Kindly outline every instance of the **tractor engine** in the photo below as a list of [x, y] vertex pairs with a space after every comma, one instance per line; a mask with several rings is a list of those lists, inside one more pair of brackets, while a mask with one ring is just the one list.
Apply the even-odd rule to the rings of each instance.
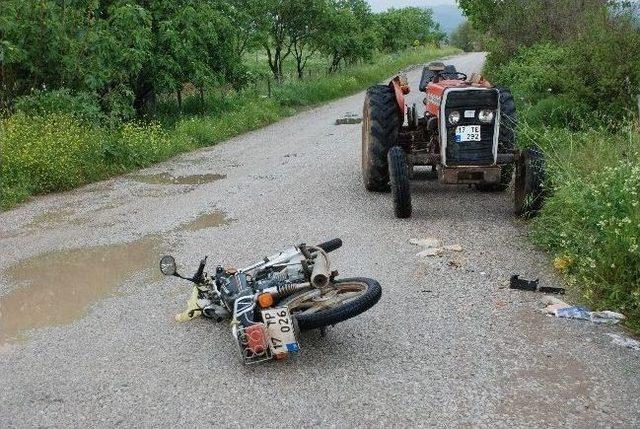
[[494, 165], [497, 161], [497, 154], [500, 117], [499, 104], [499, 94], [497, 89], [471, 87], [464, 85], [458, 80], [446, 80], [441, 82], [428, 84], [426, 94], [425, 103], [428, 117], [437, 118], [437, 131], [441, 166], [445, 167], [464, 166], [481, 166]]

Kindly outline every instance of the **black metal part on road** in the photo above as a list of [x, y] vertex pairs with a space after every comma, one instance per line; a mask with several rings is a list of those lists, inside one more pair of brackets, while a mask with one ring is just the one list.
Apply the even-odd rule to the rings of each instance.
[[387, 159], [387, 153], [390, 148], [397, 144], [399, 130], [402, 124], [400, 112], [396, 100], [394, 89], [387, 85], [377, 85], [369, 88], [366, 94], [363, 111], [362, 132], [362, 157], [361, 162], [364, 185], [367, 190], [380, 192], [389, 190], [389, 181]]
[[394, 209], [397, 218], [407, 218], [411, 216], [412, 209], [410, 183], [409, 166], [406, 159], [406, 155], [403, 149], [398, 146], [393, 146], [388, 153], [388, 159], [390, 183]]
[[515, 289], [527, 291], [537, 291], [539, 283], [539, 279], [534, 280], [530, 280], [520, 279], [518, 275], [513, 274], [510, 279], [510, 288]]
[[565, 288], [549, 286], [539, 286], [539, 279], [534, 280], [530, 280], [520, 279], [519, 275], [513, 274], [510, 279], [510, 288], [513, 289], [528, 291], [557, 294], [565, 294]]

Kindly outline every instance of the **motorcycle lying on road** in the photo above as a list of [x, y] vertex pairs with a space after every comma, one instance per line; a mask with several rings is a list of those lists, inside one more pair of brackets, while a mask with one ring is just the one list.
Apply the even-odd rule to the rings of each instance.
[[194, 287], [187, 312], [177, 316], [177, 320], [188, 320], [200, 315], [218, 322], [225, 320], [231, 320], [231, 330], [245, 365], [273, 359], [281, 359], [299, 351], [298, 334], [300, 330], [322, 329], [353, 317], [369, 309], [379, 301], [382, 292], [380, 284], [375, 280], [368, 278], [353, 278], [336, 280], [337, 272], [331, 271], [328, 253], [342, 247], [341, 239], [334, 239], [316, 246], [303, 244], [290, 247], [279, 253], [241, 269], [217, 266], [213, 276], [205, 272], [206, 256], [192, 278], [184, 277], [177, 272], [175, 259], [168, 255], [161, 258], [160, 267], [163, 274], [194, 282]]

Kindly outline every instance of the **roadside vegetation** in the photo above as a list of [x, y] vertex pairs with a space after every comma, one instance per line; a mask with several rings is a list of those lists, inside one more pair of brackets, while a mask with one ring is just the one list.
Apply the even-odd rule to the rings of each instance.
[[[256, 129], [293, 113], [298, 109], [354, 93], [406, 67], [458, 51], [452, 48], [439, 47], [444, 38], [429, 10], [415, 8], [395, 9], [374, 15], [365, 0], [225, 0], [83, 1], [75, 2], [6, 0], [0, 10], [0, 208], [6, 209], [35, 194], [63, 190], [164, 160], [178, 153], [213, 144], [243, 132]], [[397, 25], [409, 30], [398, 36]]]
[[543, 210], [532, 222], [534, 240], [553, 254], [555, 266], [594, 308], [622, 311], [628, 318], [628, 326], [640, 333], [640, 127], [638, 123], [638, 95], [640, 91], [640, 17], [637, 4], [602, 0], [550, 2], [535, 0], [504, 2], [489, 0], [460, 0], [461, 4], [475, 30], [484, 35], [484, 44], [490, 53], [484, 70], [496, 84], [510, 87], [518, 101], [519, 114], [518, 139], [521, 146], [539, 145], [547, 158], [547, 199]]

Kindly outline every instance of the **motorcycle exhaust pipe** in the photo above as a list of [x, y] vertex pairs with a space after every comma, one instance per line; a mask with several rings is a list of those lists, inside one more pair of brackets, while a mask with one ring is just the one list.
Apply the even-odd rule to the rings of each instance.
[[326, 287], [329, 283], [330, 276], [330, 272], [327, 259], [323, 256], [319, 255], [319, 256], [315, 258], [312, 271], [311, 278], [311, 284], [317, 288], [322, 288]]

